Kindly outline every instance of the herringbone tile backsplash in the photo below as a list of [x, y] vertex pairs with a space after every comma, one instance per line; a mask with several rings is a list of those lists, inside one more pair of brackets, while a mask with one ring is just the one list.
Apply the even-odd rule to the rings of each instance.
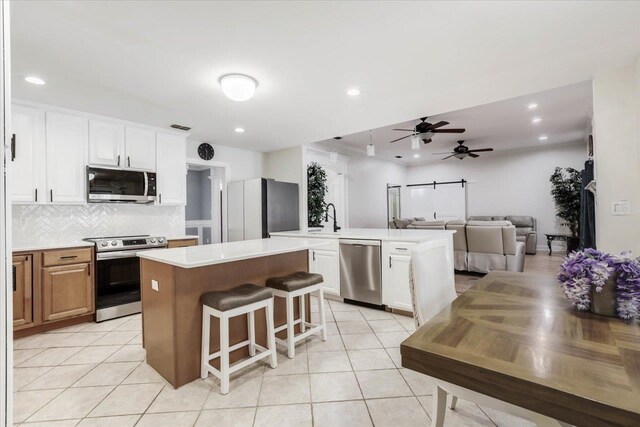
[[13, 205], [13, 238], [14, 246], [29, 246], [41, 244], [54, 244], [77, 241], [87, 237], [127, 235], [140, 234], [152, 234], [168, 236], [177, 236], [185, 234], [183, 208], [178, 206], [162, 206], [123, 204], [87, 204], [83, 205]]

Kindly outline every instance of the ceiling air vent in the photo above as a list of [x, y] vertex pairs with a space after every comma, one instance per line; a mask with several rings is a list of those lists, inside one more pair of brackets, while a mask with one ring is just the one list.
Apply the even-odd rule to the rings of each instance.
[[188, 131], [192, 128], [183, 125], [177, 124], [172, 124], [171, 127], [172, 128], [184, 131]]

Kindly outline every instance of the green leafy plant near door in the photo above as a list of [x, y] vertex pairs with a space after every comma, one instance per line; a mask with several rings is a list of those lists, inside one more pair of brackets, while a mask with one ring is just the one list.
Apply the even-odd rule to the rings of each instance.
[[319, 227], [322, 225], [324, 214], [326, 209], [325, 196], [327, 189], [326, 183], [327, 179], [325, 171], [318, 163], [314, 162], [309, 164], [307, 169], [308, 189], [308, 227]]
[[572, 235], [572, 241], [568, 242], [570, 251], [577, 249], [579, 236], [580, 216], [580, 206], [582, 182], [580, 171], [573, 168], [563, 168], [557, 167], [549, 179], [552, 185], [551, 194], [554, 200], [556, 207], [556, 215], [563, 221], [562, 224], [568, 227]]

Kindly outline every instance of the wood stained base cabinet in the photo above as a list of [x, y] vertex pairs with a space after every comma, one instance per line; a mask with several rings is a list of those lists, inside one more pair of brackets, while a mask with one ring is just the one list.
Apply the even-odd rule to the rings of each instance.
[[62, 266], [44, 267], [42, 270], [42, 284], [43, 322], [63, 319], [92, 312], [93, 302], [93, 283], [91, 279], [90, 268], [90, 264], [83, 263]]
[[33, 323], [33, 292], [32, 269], [32, 255], [19, 255], [13, 257], [13, 326], [15, 327], [28, 325]]

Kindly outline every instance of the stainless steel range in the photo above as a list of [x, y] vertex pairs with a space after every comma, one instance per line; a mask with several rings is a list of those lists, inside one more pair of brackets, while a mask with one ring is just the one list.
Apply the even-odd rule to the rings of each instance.
[[87, 238], [83, 240], [95, 243], [96, 261], [95, 288], [96, 304], [96, 321], [98, 322], [141, 312], [140, 281], [140, 263], [136, 253], [144, 251], [167, 247], [166, 237], [143, 235], [135, 236], [122, 236]]

